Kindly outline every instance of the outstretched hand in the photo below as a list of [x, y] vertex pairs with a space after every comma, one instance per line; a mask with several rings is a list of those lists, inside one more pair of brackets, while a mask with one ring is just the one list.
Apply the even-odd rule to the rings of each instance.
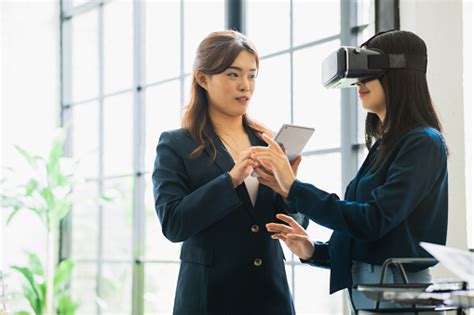
[[315, 249], [314, 244], [307, 233], [304, 228], [300, 225], [290, 216], [282, 214], [277, 214], [277, 218], [282, 221], [288, 224], [288, 225], [276, 223], [270, 223], [266, 224], [267, 232], [275, 233], [271, 237], [275, 239], [279, 239], [283, 241], [290, 250], [301, 259], [306, 260], [310, 259], [313, 255]]

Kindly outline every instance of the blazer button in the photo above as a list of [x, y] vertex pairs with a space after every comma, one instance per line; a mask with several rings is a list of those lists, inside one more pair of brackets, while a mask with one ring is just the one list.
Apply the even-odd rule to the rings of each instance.
[[257, 225], [252, 225], [251, 230], [253, 233], [257, 233], [259, 230], [259, 226]]
[[256, 267], [260, 267], [263, 263], [263, 262], [260, 258], [256, 258], [255, 260], [254, 258], [254, 264]]

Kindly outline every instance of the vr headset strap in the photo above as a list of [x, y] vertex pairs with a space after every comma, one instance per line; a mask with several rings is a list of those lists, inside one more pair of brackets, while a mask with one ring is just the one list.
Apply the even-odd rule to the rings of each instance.
[[409, 69], [426, 73], [427, 61], [426, 56], [413, 55], [397, 54], [391, 54], [387, 55], [368, 55], [368, 68], [381, 69]]

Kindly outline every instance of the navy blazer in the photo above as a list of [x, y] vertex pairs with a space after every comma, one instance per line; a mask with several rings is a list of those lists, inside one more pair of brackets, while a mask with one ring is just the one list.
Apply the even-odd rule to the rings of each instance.
[[[314, 255], [308, 262], [314, 265], [331, 268], [330, 293], [352, 286], [351, 268], [352, 260], [380, 266], [388, 258], [432, 257], [418, 245], [420, 241], [442, 244], [446, 243], [448, 211], [448, 189], [447, 150], [442, 136], [435, 129], [419, 127], [412, 130], [402, 137], [383, 161], [376, 169], [372, 167], [376, 159], [378, 143], [373, 146], [356, 176], [347, 187], [344, 200], [340, 200], [336, 195], [325, 192], [311, 185], [296, 181], [290, 189], [287, 201], [292, 208], [306, 215], [315, 222], [334, 230], [328, 243], [316, 242]], [[407, 271], [418, 271], [431, 265], [406, 265]]]
[[[155, 207], [162, 226], [162, 232], [172, 242], [183, 242], [180, 258], [181, 262], [174, 304], [173, 314], [294, 314], [294, 308], [285, 273], [284, 256], [279, 241], [271, 239], [270, 235], [265, 228], [265, 224], [276, 221], [276, 213], [289, 211], [282, 199], [268, 187], [260, 184], [254, 208], [244, 183], [234, 189], [229, 173], [235, 163], [214, 131], [212, 135], [217, 147], [217, 159], [210, 165], [210, 151], [208, 147], [198, 158], [190, 159], [189, 155], [197, 146], [186, 130], [179, 129], [162, 133], [157, 149], [157, 155], [152, 176], [154, 188]], [[249, 128], [245, 126], [252, 145], [265, 145]]]

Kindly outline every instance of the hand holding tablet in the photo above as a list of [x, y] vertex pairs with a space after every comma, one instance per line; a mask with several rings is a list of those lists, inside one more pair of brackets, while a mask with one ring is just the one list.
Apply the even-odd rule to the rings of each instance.
[[[314, 132], [314, 128], [299, 126], [288, 124], [284, 124], [280, 129], [274, 139], [284, 150], [290, 162], [294, 160], [297, 156], [301, 155], [302, 151]], [[258, 177], [258, 173], [253, 172], [251, 176]], [[271, 174], [271, 172], [267, 170], [262, 167], [264, 171]]]

